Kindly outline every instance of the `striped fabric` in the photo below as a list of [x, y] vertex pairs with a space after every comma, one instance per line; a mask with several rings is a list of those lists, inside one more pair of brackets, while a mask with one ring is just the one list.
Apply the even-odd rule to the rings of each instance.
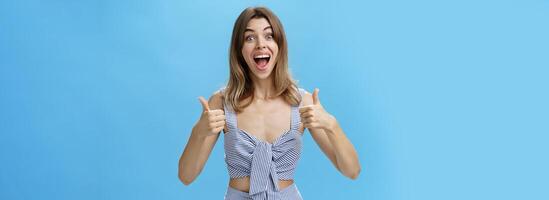
[[[301, 199], [300, 195], [295, 186], [294, 187], [295, 192], [289, 192], [281, 193], [278, 184], [278, 180], [293, 180], [294, 172], [301, 153], [302, 142], [301, 135], [298, 130], [300, 121], [298, 106], [292, 106], [291, 111], [291, 129], [285, 132], [272, 143], [261, 140], [243, 130], [238, 128], [236, 114], [230, 105], [224, 104], [225, 115], [228, 132], [224, 134], [225, 161], [231, 178], [250, 177], [250, 186], [248, 194], [252, 200], [267, 199], [281, 199], [285, 196], [297, 196], [300, 198], [289, 198], [292, 199]], [[304, 92], [304, 89], [299, 89], [301, 96]], [[223, 94], [224, 89], [220, 90]]]
[[[292, 200], [302, 200], [301, 194], [294, 183], [276, 193], [276, 197], [272, 195], [267, 197], [267, 199], [271, 199]], [[243, 192], [230, 187], [228, 187], [225, 197], [225, 200], [253, 200], [249, 193]]]

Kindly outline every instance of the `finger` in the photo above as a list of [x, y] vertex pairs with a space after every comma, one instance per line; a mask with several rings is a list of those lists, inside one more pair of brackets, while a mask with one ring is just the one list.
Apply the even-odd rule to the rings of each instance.
[[320, 126], [320, 124], [316, 122], [312, 122], [310, 123], [306, 123], [303, 125], [307, 128], [312, 129], [316, 128], [320, 128], [319, 124]]
[[224, 127], [225, 123], [225, 121], [219, 121], [211, 123], [211, 127], [215, 128]]
[[219, 128], [215, 128], [213, 132], [216, 133], [222, 132], [220, 131], [223, 130], [223, 127], [217, 127]]
[[310, 110], [313, 110], [313, 106], [311, 105], [307, 106], [304, 106], [299, 109], [299, 112], [302, 113], [306, 112]]
[[210, 110], [207, 100], [205, 100], [201, 95], [199, 98], [200, 103], [202, 104], [203, 110], [204, 111], [208, 111]]
[[305, 122], [308, 117], [303, 117], [301, 116], [300, 118], [302, 122]]
[[317, 88], [315, 88], [313, 94], [313, 104], [315, 105], [319, 105], [320, 103], [319, 96], [318, 98], [319, 89]]
[[220, 128], [210, 128], [209, 130], [210, 132], [215, 134], [219, 133], [222, 129]]
[[313, 117], [306, 117], [308, 118], [303, 118], [303, 120], [305, 123], [316, 122], [317, 120]]
[[303, 126], [306, 128], [310, 128], [308, 129], [313, 128], [312, 125], [312, 123], [303, 123]]
[[223, 115], [219, 115], [215, 116], [210, 116], [209, 121], [212, 122], [223, 121], [225, 120], [225, 116]]
[[224, 115], [224, 111], [220, 109], [214, 109], [216, 110], [211, 110], [209, 111], [210, 115], [215, 116]]
[[310, 117], [314, 116], [314, 112], [308, 111], [310, 112], [305, 112], [300, 114], [300, 117], [304, 118], [309, 117]]

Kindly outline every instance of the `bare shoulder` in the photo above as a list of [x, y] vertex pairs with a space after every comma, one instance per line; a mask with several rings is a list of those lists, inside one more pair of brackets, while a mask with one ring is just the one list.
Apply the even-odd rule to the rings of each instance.
[[210, 107], [210, 109], [223, 109], [223, 92], [222, 94], [221, 90], [217, 90], [211, 95], [208, 102]]
[[303, 93], [301, 104], [300, 102], [300, 107], [303, 106], [307, 106], [313, 104], [312, 94], [305, 90], [304, 95]]

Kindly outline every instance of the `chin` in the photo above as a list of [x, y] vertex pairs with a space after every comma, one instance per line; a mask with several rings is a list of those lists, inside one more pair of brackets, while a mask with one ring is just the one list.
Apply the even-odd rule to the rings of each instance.
[[254, 77], [260, 80], [269, 79], [271, 76], [274, 70], [274, 67], [268, 67], [267, 70], [264, 71], [252, 70], [252, 73]]
[[272, 73], [254, 73], [254, 75], [257, 79], [262, 80], [268, 79], [270, 78]]

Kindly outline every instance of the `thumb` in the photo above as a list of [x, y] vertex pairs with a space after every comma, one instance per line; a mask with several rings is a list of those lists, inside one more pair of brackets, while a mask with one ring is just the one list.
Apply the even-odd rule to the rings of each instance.
[[201, 95], [199, 98], [200, 103], [202, 104], [203, 110], [204, 111], [208, 111], [210, 110], [207, 100], [205, 100]]
[[319, 105], [320, 103], [319, 96], [318, 98], [319, 89], [317, 88], [315, 88], [313, 92], [312, 99], [313, 97], [313, 104], [315, 105]]

